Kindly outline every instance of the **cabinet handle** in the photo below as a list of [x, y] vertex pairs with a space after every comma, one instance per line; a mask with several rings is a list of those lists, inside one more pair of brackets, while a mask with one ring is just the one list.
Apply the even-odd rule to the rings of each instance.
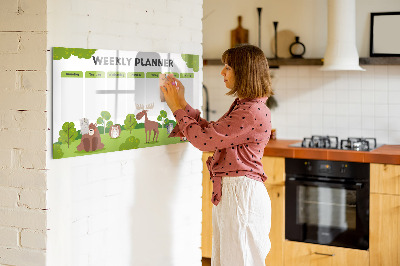
[[324, 253], [314, 252], [314, 254], [319, 255], [331, 256], [335, 256], [335, 254], [330, 254]]

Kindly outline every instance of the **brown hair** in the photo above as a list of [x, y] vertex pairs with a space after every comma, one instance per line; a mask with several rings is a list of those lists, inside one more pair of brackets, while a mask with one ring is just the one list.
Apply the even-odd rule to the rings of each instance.
[[226, 95], [233, 95], [240, 98], [250, 98], [252, 99], [262, 97], [268, 97], [273, 95], [269, 70], [268, 62], [262, 50], [255, 46], [251, 45], [240, 45], [240, 46], [226, 50], [222, 56], [222, 62], [233, 69], [235, 77], [235, 81], [234, 88], [229, 91]]

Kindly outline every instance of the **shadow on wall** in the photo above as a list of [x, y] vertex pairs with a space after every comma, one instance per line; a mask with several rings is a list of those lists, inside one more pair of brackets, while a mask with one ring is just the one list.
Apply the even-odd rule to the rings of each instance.
[[[130, 210], [130, 222], [132, 247], [131, 254], [131, 265], [175, 265], [174, 260], [180, 259], [174, 255], [178, 253], [176, 249], [180, 248], [175, 244], [180, 240], [175, 237], [181, 235], [175, 231], [180, 229], [177, 225], [177, 218], [174, 214], [178, 212], [181, 213], [186, 210], [180, 210], [179, 197], [180, 190], [179, 179], [182, 175], [181, 171], [182, 161], [187, 150], [182, 146], [187, 144], [176, 144], [155, 148], [150, 148], [142, 153], [142, 159], [134, 162], [134, 174], [135, 182], [132, 202], [134, 202]], [[155, 153], [159, 148], [167, 150]], [[151, 162], [144, 162], [148, 160]]]

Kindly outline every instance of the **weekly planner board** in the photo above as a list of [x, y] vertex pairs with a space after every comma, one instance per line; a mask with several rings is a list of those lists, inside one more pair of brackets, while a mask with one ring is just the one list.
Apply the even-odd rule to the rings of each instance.
[[166, 75], [173, 75], [181, 81], [185, 88], [185, 97], [188, 103], [197, 109], [196, 103], [198, 103], [200, 89], [199, 74], [199, 55], [185, 54], [130, 51], [53, 47], [53, 158], [55, 159], [110, 152], [179, 143], [186, 141], [185, 137], [167, 137], [176, 125], [173, 115], [165, 101], [160, 87], [163, 83]]

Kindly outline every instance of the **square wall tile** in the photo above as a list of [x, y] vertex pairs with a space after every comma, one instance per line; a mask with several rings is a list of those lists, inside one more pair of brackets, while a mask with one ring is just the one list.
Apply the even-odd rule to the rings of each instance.
[[388, 113], [389, 117], [400, 117], [400, 104], [389, 104], [388, 107]]
[[391, 104], [400, 104], [400, 90], [396, 91], [390, 90], [388, 93], [388, 103]]
[[387, 104], [375, 104], [374, 109], [375, 113], [375, 117], [388, 117], [389, 109]]
[[374, 90], [377, 91], [387, 91], [388, 87], [388, 79], [386, 78], [375, 78], [374, 81]]
[[399, 145], [400, 143], [400, 131], [389, 131], [389, 136], [388, 143], [393, 144]]

